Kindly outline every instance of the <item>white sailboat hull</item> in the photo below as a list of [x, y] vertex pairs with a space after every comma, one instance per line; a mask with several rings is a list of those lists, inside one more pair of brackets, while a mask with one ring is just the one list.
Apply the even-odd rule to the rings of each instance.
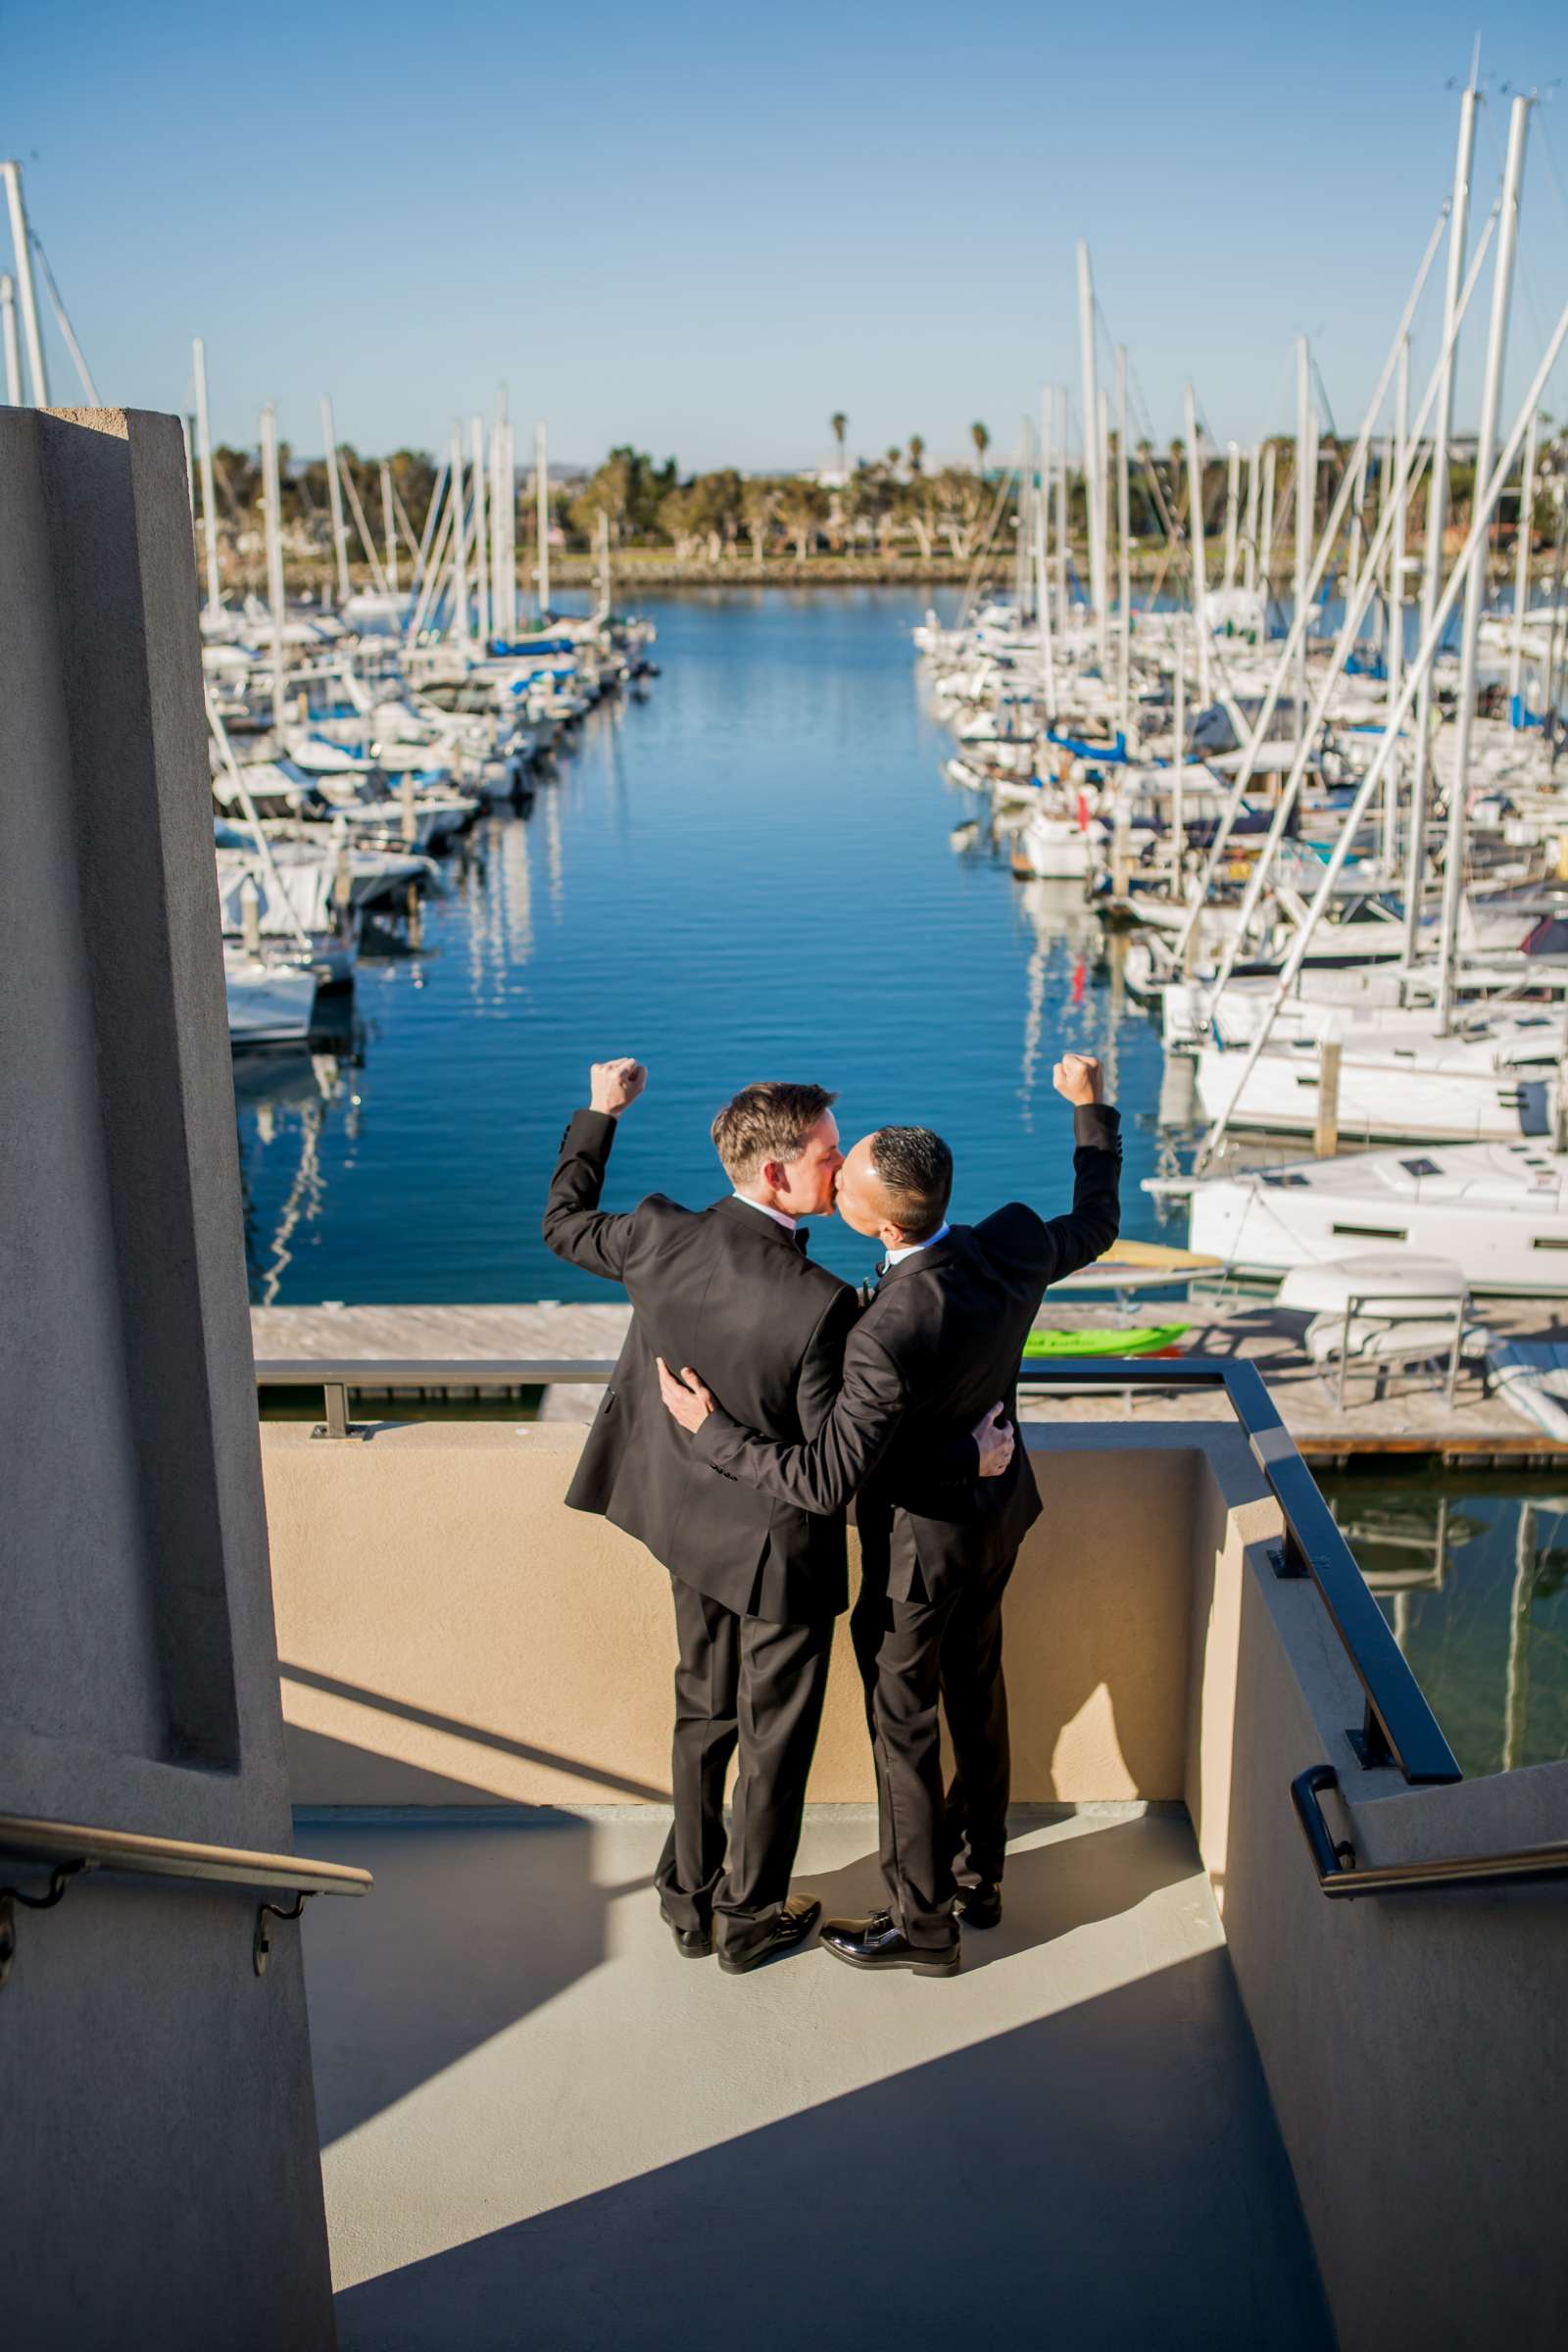
[[[1538, 1067], [1499, 1066], [1487, 1055], [1427, 1061], [1385, 1054], [1362, 1059], [1346, 1053], [1340, 1068], [1338, 1126], [1346, 1141], [1419, 1139], [1456, 1142], [1520, 1141], [1551, 1132], [1557, 1079], [1548, 1064]], [[1311, 1134], [1316, 1125], [1319, 1091], [1319, 1046], [1304, 1039], [1298, 1048], [1264, 1052], [1243, 1084], [1248, 1054], [1208, 1047], [1198, 1055], [1198, 1094], [1202, 1114], [1209, 1121], [1225, 1115], [1234, 1126], [1271, 1132]]]
[[305, 1041], [309, 1037], [318, 985], [316, 975], [311, 969], [255, 962], [225, 956], [225, 987], [231, 1047], [261, 1046]]
[[1237, 1272], [1272, 1276], [1372, 1250], [1389, 1261], [1442, 1258], [1458, 1265], [1476, 1293], [1526, 1297], [1568, 1296], [1568, 1157], [1527, 1144], [1377, 1153], [1201, 1181], [1192, 1191], [1189, 1247], [1222, 1258]]

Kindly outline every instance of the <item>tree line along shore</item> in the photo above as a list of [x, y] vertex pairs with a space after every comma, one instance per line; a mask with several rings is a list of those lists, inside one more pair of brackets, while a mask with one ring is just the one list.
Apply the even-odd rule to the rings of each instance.
[[[880, 459], [797, 474], [745, 474], [733, 466], [683, 475], [676, 462], [620, 445], [590, 472], [553, 474], [547, 489], [551, 578], [564, 586], [598, 577], [606, 546], [619, 575], [648, 587], [775, 580], [792, 584], [962, 584], [977, 568], [1010, 565], [1018, 523], [1018, 470], [987, 466], [989, 434], [976, 424], [974, 465], [928, 466], [921, 437]], [[1180, 581], [1193, 492], [1183, 444], [1158, 452], [1146, 440], [1128, 453], [1130, 575], [1143, 591]], [[382, 460], [339, 444], [338, 457], [364, 542], [369, 515], [387, 513], [416, 554], [439, 482], [439, 466], [428, 453], [403, 448]], [[299, 458], [285, 444], [278, 451], [284, 548], [295, 591], [329, 592], [335, 564], [326, 460]], [[261, 593], [266, 585], [260, 452], [220, 445], [214, 453], [220, 566], [226, 588]], [[1547, 428], [1539, 454], [1532, 564], [1561, 574], [1568, 511], [1568, 431]], [[1235, 492], [1230, 454], [1216, 451], [1199, 467], [1208, 568], [1217, 571], [1227, 501]], [[1292, 437], [1273, 437], [1279, 495], [1269, 538], [1276, 577], [1290, 579], [1295, 513]], [[528, 572], [537, 561], [537, 483], [520, 471], [515, 484], [519, 565]], [[1084, 474], [1069, 466], [1064, 487], [1068, 538], [1081, 566], [1087, 564], [1089, 517]], [[1462, 544], [1474, 496], [1474, 466], [1454, 459], [1446, 541]], [[1314, 526], [1349, 447], [1326, 436], [1318, 444]], [[1518, 498], [1509, 497], [1493, 531], [1499, 548], [1515, 547]], [[1363, 491], [1368, 517], [1376, 513], [1382, 466], [1374, 455]], [[350, 540], [350, 572], [370, 579], [371, 550]]]

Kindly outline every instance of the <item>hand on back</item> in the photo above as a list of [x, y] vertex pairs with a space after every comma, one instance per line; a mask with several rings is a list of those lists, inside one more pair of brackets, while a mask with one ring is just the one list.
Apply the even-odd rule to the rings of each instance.
[[1015, 1446], [1015, 1434], [1003, 1403], [999, 1402], [976, 1427], [972, 1434], [979, 1449], [979, 1474], [982, 1480], [1001, 1476], [1009, 1466]]

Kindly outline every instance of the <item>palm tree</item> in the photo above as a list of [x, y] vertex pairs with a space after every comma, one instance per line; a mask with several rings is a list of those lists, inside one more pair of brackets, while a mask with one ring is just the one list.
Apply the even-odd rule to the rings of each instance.
[[848, 417], [844, 412], [835, 412], [830, 419], [830, 426], [837, 444], [838, 458], [838, 470], [842, 476], [846, 470], [846, 440]]
[[902, 461], [902, 451], [896, 446], [892, 446], [886, 451], [885, 460], [889, 472], [897, 474]]
[[984, 474], [985, 460], [991, 437], [987, 427], [983, 422], [977, 421], [971, 424], [970, 431], [976, 454], [976, 472]]
[[910, 437], [908, 445], [908, 462], [911, 474], [916, 475], [920, 474], [925, 448], [925, 444], [922, 436], [915, 434]]

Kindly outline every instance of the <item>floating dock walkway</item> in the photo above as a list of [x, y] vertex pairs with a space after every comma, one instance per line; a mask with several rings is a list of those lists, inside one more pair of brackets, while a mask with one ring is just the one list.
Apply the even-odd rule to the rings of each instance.
[[[252, 1308], [259, 1388], [301, 1387], [309, 1396], [313, 1366], [347, 1372], [363, 1419], [370, 1399], [390, 1403], [545, 1390], [538, 1408], [549, 1419], [589, 1417], [630, 1317], [624, 1303], [540, 1303], [512, 1305], [342, 1305]], [[1336, 1403], [1334, 1375], [1322, 1372], [1300, 1346], [1303, 1317], [1280, 1312], [1271, 1302], [1234, 1298], [1143, 1306], [1127, 1320], [1187, 1324], [1186, 1355], [1241, 1357], [1256, 1364], [1298, 1446], [1311, 1460], [1344, 1464], [1373, 1457], [1436, 1457], [1459, 1467], [1561, 1465], [1568, 1453], [1484, 1387], [1475, 1369], [1463, 1372], [1451, 1411], [1446, 1406], [1440, 1374], [1393, 1372], [1379, 1382], [1369, 1370], [1351, 1368], [1343, 1411]], [[1477, 1314], [1502, 1337], [1568, 1342], [1568, 1313], [1524, 1301], [1485, 1301]], [[1118, 1409], [1117, 1391], [1101, 1388], [1080, 1396], [1054, 1390], [1049, 1398], [1023, 1399], [1022, 1419], [1098, 1420]], [[1161, 1394], [1140, 1386], [1136, 1407], [1140, 1419], [1204, 1420], [1223, 1409], [1210, 1394]], [[1113, 1319], [1105, 1305], [1048, 1301], [1047, 1318], [1053, 1327], [1103, 1327]], [[570, 1380], [575, 1365], [593, 1367], [598, 1379]]]

